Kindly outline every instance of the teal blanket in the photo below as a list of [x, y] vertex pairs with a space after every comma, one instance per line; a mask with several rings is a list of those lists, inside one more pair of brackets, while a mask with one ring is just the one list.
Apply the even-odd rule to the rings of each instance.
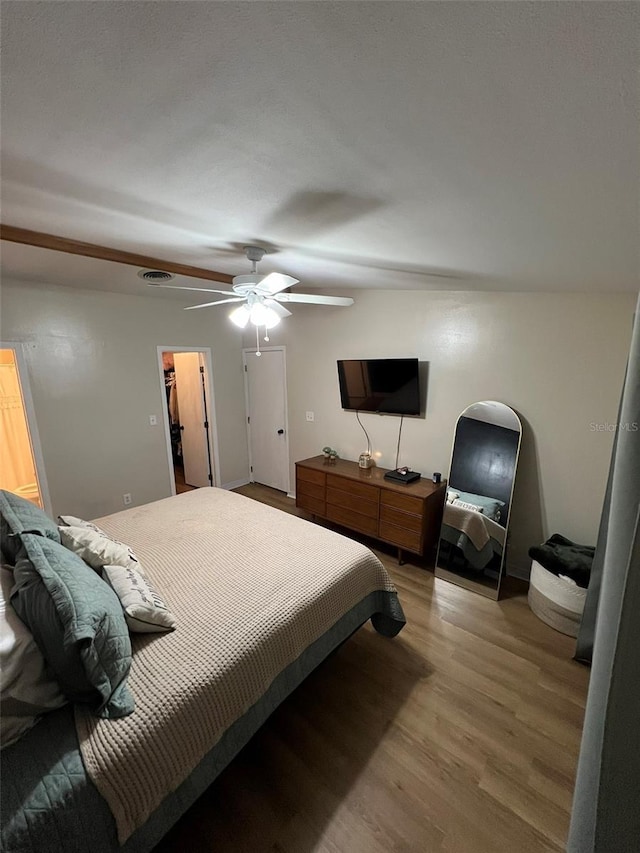
[[344, 616], [277, 677], [263, 697], [233, 725], [189, 777], [162, 804], [145, 825], [135, 832], [121, 848], [118, 844], [115, 822], [107, 805], [86, 774], [78, 745], [72, 709], [68, 706], [46, 716], [22, 739], [2, 752], [2, 785], [0, 791], [0, 809], [2, 824], [2, 850], [8, 853], [96, 853], [140, 853], [149, 852], [245, 745], [280, 703], [333, 651], [370, 618], [375, 629], [386, 637], [394, 637], [406, 623], [396, 593], [377, 591], [368, 596]]

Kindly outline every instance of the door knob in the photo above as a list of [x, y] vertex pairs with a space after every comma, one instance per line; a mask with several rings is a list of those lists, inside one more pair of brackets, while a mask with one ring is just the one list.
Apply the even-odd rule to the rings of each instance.
[[284, 429], [278, 429], [277, 432], [278, 435], [280, 435], [284, 434]]

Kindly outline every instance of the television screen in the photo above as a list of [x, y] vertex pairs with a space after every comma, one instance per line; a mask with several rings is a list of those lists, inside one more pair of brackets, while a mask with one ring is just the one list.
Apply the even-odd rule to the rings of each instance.
[[420, 404], [418, 358], [400, 359], [342, 360], [337, 363], [342, 408], [350, 410], [393, 414], [420, 415]]

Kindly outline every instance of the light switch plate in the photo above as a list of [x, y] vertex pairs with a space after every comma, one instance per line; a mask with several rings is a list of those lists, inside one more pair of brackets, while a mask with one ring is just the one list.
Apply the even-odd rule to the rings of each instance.
[[149, 417], [149, 421], [150, 425], [154, 426], [157, 425], [157, 416], [155, 415], [150, 415]]
[[309, 422], [313, 422], [314, 420], [314, 412], [312, 411], [307, 411], [306, 414], [306, 421]]

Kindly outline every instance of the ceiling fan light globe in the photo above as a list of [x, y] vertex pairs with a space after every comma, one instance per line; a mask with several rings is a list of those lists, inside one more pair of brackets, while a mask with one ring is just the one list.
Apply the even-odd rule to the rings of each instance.
[[272, 308], [266, 307], [267, 317], [263, 325], [264, 325], [267, 330], [273, 328], [278, 325], [281, 321], [281, 317]]
[[251, 315], [249, 308], [245, 305], [243, 305], [230, 312], [229, 318], [238, 328], [243, 329], [247, 326]]
[[264, 326], [267, 328], [272, 328], [280, 322], [280, 318], [273, 309], [265, 305], [260, 301], [256, 301], [250, 308], [250, 319], [253, 324], [257, 326]]

